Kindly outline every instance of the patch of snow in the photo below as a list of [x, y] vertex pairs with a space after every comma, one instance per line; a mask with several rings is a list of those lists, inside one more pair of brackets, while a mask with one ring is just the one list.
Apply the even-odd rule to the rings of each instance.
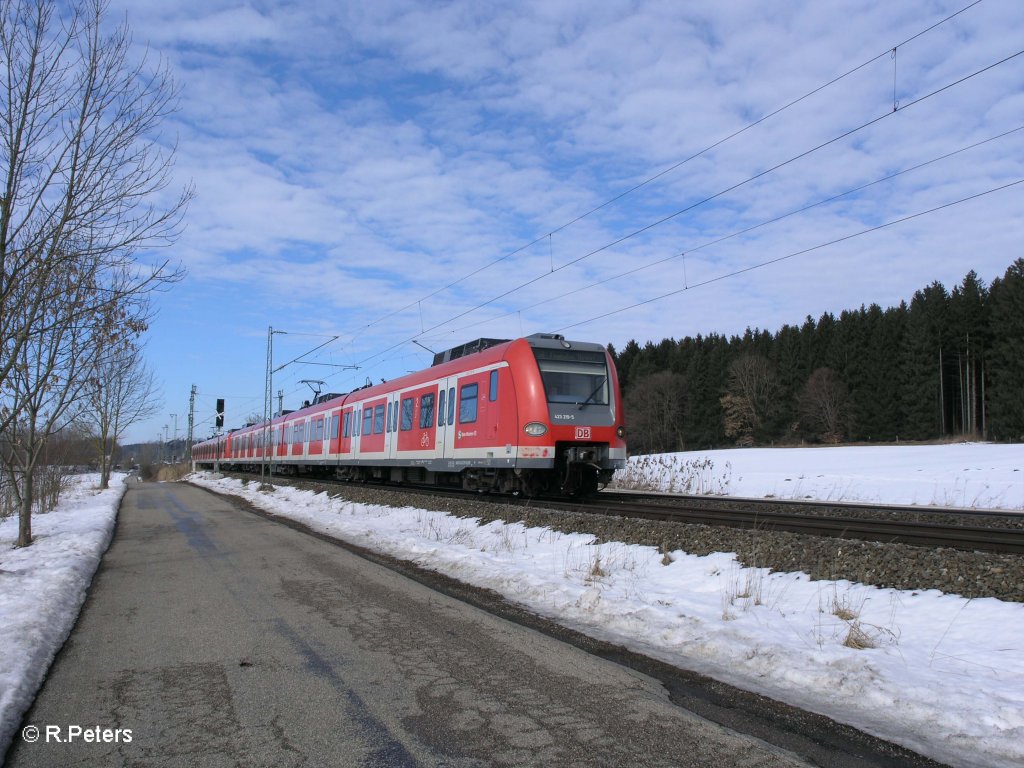
[[16, 515], [0, 522], [0, 756], [4, 753], [25, 713], [30, 707], [52, 661], [72, 630], [95, 572], [112, 538], [118, 506], [126, 488], [123, 475], [112, 475], [109, 490], [98, 492], [99, 474], [80, 476], [72, 489], [63, 493], [58, 508], [48, 513], [33, 515], [32, 522], [34, 541], [29, 548], [15, 549], [19, 521]]

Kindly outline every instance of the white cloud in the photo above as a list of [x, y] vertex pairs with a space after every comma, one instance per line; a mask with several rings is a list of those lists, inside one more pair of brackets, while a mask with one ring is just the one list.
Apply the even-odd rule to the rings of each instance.
[[[354, 335], [352, 354], [372, 354], [535, 278], [538, 282], [427, 335], [458, 343], [479, 333], [508, 336], [569, 325], [692, 283], [800, 250], [1024, 176], [1024, 136], [1016, 135], [702, 250], [677, 260], [539, 307], [536, 302], [709, 242], [1019, 125], [1024, 56], [914, 106], [909, 102], [1016, 51], [1022, 10], [1013, 0], [989, 0], [898, 49], [895, 63], [885, 51], [960, 8], [956, 2], [787, 4], [525, 2], [488, 7], [472, 2], [327, 2], [132, 4], [127, 10], [136, 38], [170, 62], [182, 87], [182, 104], [171, 125], [179, 133], [178, 174], [198, 187], [186, 234], [174, 250], [193, 271], [188, 285], [168, 295], [161, 321], [173, 323], [177, 296], [210, 295], [245, 312], [216, 312], [207, 301], [188, 309], [216, 327], [208, 366], [180, 374], [211, 388], [246, 377], [259, 392], [262, 366], [258, 351], [251, 370], [219, 369], [216, 348], [254, 325], [332, 328]], [[572, 333], [606, 343], [769, 328], [865, 303], [894, 304], [935, 279], [954, 285], [971, 268], [990, 281], [1019, 254], [1024, 205], [1017, 189], [576, 328]], [[847, 78], [563, 229], [563, 225], [879, 53], [885, 55]], [[878, 117], [881, 121], [562, 271], [556, 268]], [[540, 242], [472, 277], [459, 279], [536, 240]], [[369, 321], [411, 304], [415, 307], [369, 328]], [[169, 395], [190, 385], [167, 375]], [[900, 111], [892, 115], [894, 73]], [[154, 343], [155, 368], [168, 366]]]

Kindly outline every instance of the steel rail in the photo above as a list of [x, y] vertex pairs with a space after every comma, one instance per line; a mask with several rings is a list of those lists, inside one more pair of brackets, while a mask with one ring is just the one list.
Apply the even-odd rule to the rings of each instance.
[[[685, 499], [673, 504], [671, 497], [658, 503], [617, 502], [609, 503], [599, 497], [579, 502], [551, 502], [563, 509], [633, 518], [795, 533], [928, 547], [948, 547], [962, 550], [1024, 554], [1024, 529], [952, 525], [947, 523], [843, 516], [815, 515], [765, 510], [738, 509], [726, 499], [718, 509], [686, 503]], [[887, 512], [889, 507], [876, 507], [869, 510]], [[785, 501], [776, 503], [785, 507]]]

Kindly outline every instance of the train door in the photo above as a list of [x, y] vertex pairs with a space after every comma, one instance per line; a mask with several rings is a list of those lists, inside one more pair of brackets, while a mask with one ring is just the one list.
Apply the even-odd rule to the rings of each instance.
[[436, 450], [439, 458], [450, 458], [454, 457], [455, 432], [457, 428], [455, 424], [456, 406], [455, 402], [457, 382], [457, 377], [449, 377], [439, 381], [437, 432], [437, 441]]
[[356, 406], [352, 413], [351, 444], [352, 458], [356, 459], [360, 458], [360, 442], [361, 434], [362, 408], [361, 404]]
[[341, 453], [341, 408], [331, 412], [329, 419], [329, 436], [327, 436], [329, 443], [328, 453], [335, 457]]
[[342, 411], [341, 428], [340, 453], [348, 458], [353, 450], [354, 424], [354, 416], [357, 411], [351, 407], [347, 407]]
[[398, 451], [399, 411], [400, 403], [400, 396], [396, 392], [388, 395], [386, 407], [385, 444], [385, 459], [397, 459]]

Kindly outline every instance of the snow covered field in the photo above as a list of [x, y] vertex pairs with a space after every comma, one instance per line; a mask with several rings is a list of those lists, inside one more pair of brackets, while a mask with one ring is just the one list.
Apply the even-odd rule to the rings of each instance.
[[632, 457], [626, 470], [617, 474], [614, 482], [617, 487], [761, 498], [800, 499], [873, 503], [1024, 510], [1024, 445], [962, 444], [919, 446], [836, 447], [722, 450]]
[[[806, 575], [741, 568], [730, 553], [698, 557], [675, 551], [667, 557], [650, 547], [592, 543], [591, 536], [496, 523], [486, 525], [414, 508], [397, 509], [350, 503], [284, 487], [268, 493], [237, 481], [204, 474], [191, 479], [213, 490], [241, 495], [272, 513], [299, 520], [318, 530], [499, 592], [545, 616], [660, 659], [830, 716], [954, 766], [1024, 766], [1024, 605], [991, 599], [966, 599], [936, 592], [914, 593], [843, 582], [811, 581]], [[750, 496], [802, 497], [815, 494], [831, 499], [1024, 508], [1024, 446], [974, 445], [894, 448], [757, 449], [680, 455], [633, 461], [638, 473], [656, 465], [668, 488], [669, 467], [703, 466], [702, 491]], [[11, 737], [28, 702], [10, 698], [6, 689], [32, 690], [65, 632], [47, 630], [49, 640], [37, 636], [52, 623], [72, 622], [81, 600], [55, 596], [31, 615], [11, 589], [23, 589], [6, 574], [0, 574], [0, 708], [0, 736]], [[47, 582], [40, 566], [54, 565], [52, 590], [82, 593], [92, 572], [82, 565], [69, 579], [59, 558], [40, 550], [35, 581]], [[84, 518], [104, 518], [84, 504], [78, 514], [61, 506], [62, 521], [93, 541], [93, 527]], [[15, 529], [0, 524], [0, 570], [15, 571], [10, 548]], [[106, 520], [110, 520], [120, 492], [92, 499], [109, 505]], [[19, 631], [6, 630], [14, 619], [23, 622]]]

